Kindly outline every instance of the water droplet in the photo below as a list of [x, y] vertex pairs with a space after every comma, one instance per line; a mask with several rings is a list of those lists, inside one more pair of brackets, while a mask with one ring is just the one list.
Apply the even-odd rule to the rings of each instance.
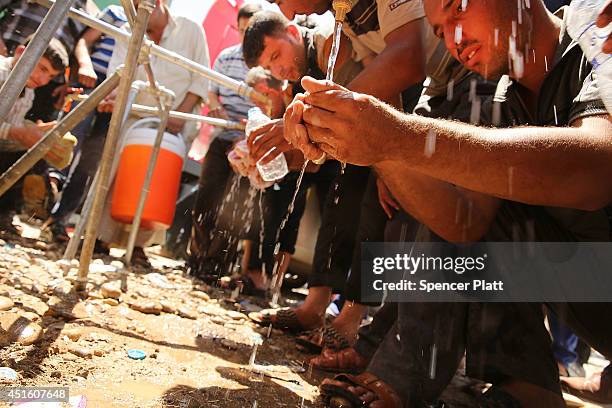
[[455, 44], [460, 44], [462, 40], [462, 26], [461, 24], [457, 24], [455, 28], [455, 34], [454, 38]]
[[436, 142], [437, 136], [436, 132], [432, 129], [430, 129], [427, 134], [426, 139], [424, 153], [427, 158], [429, 158], [434, 154], [436, 147]]

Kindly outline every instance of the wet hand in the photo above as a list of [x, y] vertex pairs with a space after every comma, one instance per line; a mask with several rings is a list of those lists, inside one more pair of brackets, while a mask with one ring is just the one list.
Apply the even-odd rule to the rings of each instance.
[[91, 65], [87, 65], [79, 68], [78, 73], [78, 80], [80, 84], [87, 88], [95, 88], [97, 80], [97, 75]]
[[[608, 25], [612, 22], [612, 0], [608, 0], [602, 8], [596, 22], [597, 27], [602, 28], [606, 27]], [[612, 53], [612, 32], [603, 44], [602, 51], [609, 54]]]
[[367, 166], [384, 160], [384, 149], [382, 149], [382, 141], [389, 116], [389, 107], [375, 98], [368, 95], [353, 92], [336, 84], [305, 77], [302, 81], [302, 85], [309, 92], [304, 100], [305, 106], [303, 113], [303, 118], [307, 135], [310, 141], [317, 144], [318, 148], [339, 161], [358, 165]]
[[251, 160], [256, 163], [261, 160], [261, 164], [267, 164], [279, 155], [292, 149], [291, 145], [284, 139], [284, 121], [281, 119], [275, 119], [251, 131], [247, 140], [249, 151], [249, 155]]
[[325, 153], [315, 144], [309, 139], [309, 135], [303, 120], [303, 113], [305, 108], [304, 99], [307, 96], [303, 94], [298, 94], [287, 108], [284, 115], [284, 124], [285, 122], [284, 136], [285, 140], [291, 145], [300, 150], [304, 154], [305, 158], [312, 161], [316, 161], [324, 157]]

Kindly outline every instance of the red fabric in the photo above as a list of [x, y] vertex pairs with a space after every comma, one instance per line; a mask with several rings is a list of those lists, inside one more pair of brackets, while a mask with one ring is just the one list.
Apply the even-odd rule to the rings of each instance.
[[[223, 49], [239, 43], [240, 40], [236, 22], [239, 9], [245, 0], [215, 0], [203, 22], [203, 27], [206, 34], [211, 64], [212, 67], [218, 55]], [[213, 127], [208, 125], [202, 125], [199, 137], [194, 144], [188, 156], [201, 162], [209, 143]], [[208, 108], [205, 106], [201, 114], [208, 115]]]

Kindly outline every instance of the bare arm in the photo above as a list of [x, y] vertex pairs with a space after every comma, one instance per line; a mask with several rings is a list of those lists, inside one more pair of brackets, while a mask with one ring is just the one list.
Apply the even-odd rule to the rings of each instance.
[[[571, 127], [557, 128], [530, 127], [503, 129], [490, 129], [453, 122], [429, 119], [410, 115], [400, 119], [406, 132], [395, 140], [398, 151], [389, 150], [393, 159], [376, 165], [387, 175], [390, 169], [401, 171], [412, 169], [440, 180], [444, 180], [465, 188], [502, 198], [537, 205], [547, 205], [590, 210], [601, 208], [612, 201], [612, 124], [609, 116], [597, 116], [580, 119], [574, 122]], [[435, 152], [429, 159], [423, 154], [430, 129], [435, 135]]]
[[[391, 32], [385, 37], [386, 47], [383, 51], [366, 64], [362, 72], [353, 79], [347, 86], [351, 90], [376, 96], [377, 98], [387, 101], [394, 101], [399, 94], [410, 86], [422, 82], [425, 78], [425, 52], [422, 45], [423, 19], [419, 19], [408, 23]], [[389, 75], [390, 71], [394, 74]]]
[[[316, 145], [300, 139], [295, 142], [308, 158], [316, 157], [320, 149], [342, 161], [360, 165], [373, 165], [382, 174], [408, 174], [412, 171], [474, 191], [501, 198], [537, 205], [545, 205], [590, 210], [601, 208], [612, 201], [612, 125], [609, 115], [593, 116], [577, 120], [568, 127], [522, 127], [503, 129], [492, 129], [456, 122], [403, 114], [370, 96], [356, 93], [307, 78], [302, 82], [310, 93], [304, 100], [311, 106], [303, 113], [307, 128], [298, 133], [307, 135]], [[289, 113], [301, 104], [300, 100], [288, 109]], [[396, 198], [400, 199], [401, 194], [394, 191]]]
[[96, 85], [97, 76], [94, 71], [89, 51], [93, 44], [101, 37], [102, 33], [96, 29], [88, 28], [77, 42], [74, 52], [76, 58], [79, 66], [79, 82], [86, 87], [92, 88]]

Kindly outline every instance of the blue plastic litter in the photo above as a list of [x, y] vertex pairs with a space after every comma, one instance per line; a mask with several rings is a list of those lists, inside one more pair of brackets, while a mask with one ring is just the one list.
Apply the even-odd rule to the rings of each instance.
[[5, 380], [13, 381], [17, 379], [18, 375], [16, 371], [8, 367], [0, 367], [0, 379]]
[[127, 353], [129, 358], [136, 360], [142, 360], [146, 358], [146, 354], [144, 351], [136, 349], [129, 349]]

